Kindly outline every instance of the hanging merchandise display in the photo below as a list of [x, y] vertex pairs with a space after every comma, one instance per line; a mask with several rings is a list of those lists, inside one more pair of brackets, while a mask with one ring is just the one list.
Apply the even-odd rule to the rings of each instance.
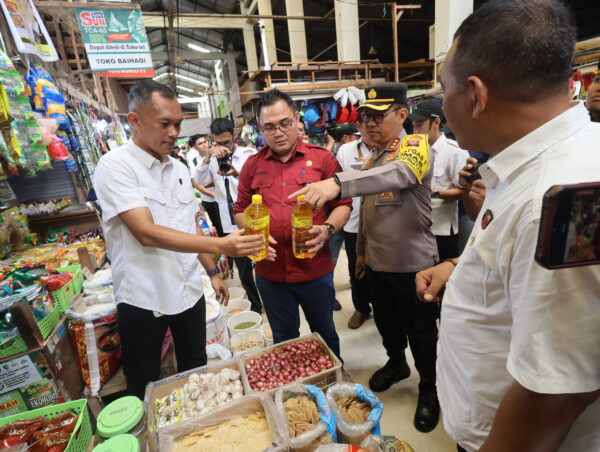
[[49, 62], [58, 60], [58, 56], [55, 48], [49, 36], [45, 26], [38, 13], [32, 0], [1, 0], [0, 3], [11, 32], [18, 51], [22, 53], [34, 54], [43, 60]]
[[4, 141], [1, 145], [7, 168], [10, 176], [15, 175], [18, 171], [17, 166], [22, 166], [26, 177], [33, 177], [37, 171], [45, 170], [51, 168], [44, 142], [44, 137], [30, 105], [27, 91], [20, 75], [6, 54], [0, 51], [0, 76], [2, 107], [0, 114], [4, 120], [2, 128], [2, 134]]

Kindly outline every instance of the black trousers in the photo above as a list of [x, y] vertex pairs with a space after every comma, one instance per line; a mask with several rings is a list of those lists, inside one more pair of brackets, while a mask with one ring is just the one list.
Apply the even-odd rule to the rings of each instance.
[[355, 271], [357, 255], [356, 251], [357, 233], [351, 233], [344, 231], [343, 232], [345, 247], [348, 260], [348, 269], [350, 276], [352, 301], [355, 308], [355, 310], [368, 315], [371, 311], [370, 302], [371, 296], [368, 283], [366, 278], [360, 279], [362, 280], [357, 279]]
[[[241, 283], [248, 297], [248, 299], [251, 303], [251, 311], [260, 312], [262, 307], [262, 303], [257, 289], [253, 273], [252, 262], [248, 257], [241, 257], [237, 258], [232, 258], [238, 270]], [[231, 265], [231, 258], [228, 259]]]
[[376, 272], [367, 266], [366, 275], [370, 288], [375, 322], [383, 341], [384, 346], [391, 362], [400, 363], [405, 360], [405, 349], [409, 344], [420, 376], [419, 390], [435, 391], [437, 328], [436, 322], [437, 304], [418, 301], [415, 285], [415, 273], [404, 273]]
[[174, 341], [178, 372], [200, 367], [207, 363], [206, 346], [206, 308], [203, 296], [193, 307], [179, 314], [156, 317], [152, 311], [136, 307], [122, 302], [117, 305], [118, 323], [118, 329], [122, 342], [124, 374], [127, 380], [127, 391], [129, 395], [134, 395], [143, 400], [146, 386], [149, 382], [158, 380], [160, 375], [161, 351], [166, 332], [169, 327]]
[[457, 451], [460, 452], [467, 452], [466, 449], [462, 448], [461, 446], [457, 444]]
[[447, 236], [435, 236], [436, 239], [439, 257], [441, 262], [447, 259], [454, 258], [458, 257], [458, 248], [459, 234], [453, 234], [451, 229], [451, 235]]
[[219, 237], [223, 236], [223, 232], [221, 223], [219, 210], [218, 203], [215, 201], [212, 202], [202, 201], [202, 204], [208, 215], [212, 224], [214, 225], [217, 231]]

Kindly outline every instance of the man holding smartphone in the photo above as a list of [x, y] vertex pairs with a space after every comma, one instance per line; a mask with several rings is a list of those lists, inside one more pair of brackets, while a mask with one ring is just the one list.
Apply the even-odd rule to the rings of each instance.
[[592, 123], [584, 104], [569, 101], [568, 85], [577, 33], [568, 9], [558, 0], [491, 0], [476, 10], [460, 25], [440, 76], [444, 94], [444, 112], [461, 148], [478, 149], [493, 157], [479, 168], [487, 192], [470, 238], [458, 262], [446, 262], [417, 274], [417, 291], [424, 302], [439, 301], [444, 287], [437, 366], [438, 391], [446, 430], [459, 444], [459, 450], [487, 452], [500, 450], [539, 451], [600, 451], [600, 327], [600, 272], [597, 266], [547, 270], [534, 261], [544, 194], [551, 186], [596, 181], [600, 176], [600, 125]]
[[[215, 188], [215, 196], [218, 206], [223, 234], [226, 235], [238, 230], [234, 217], [234, 204], [237, 200], [239, 179], [240, 173], [247, 159], [257, 153], [256, 149], [237, 146], [235, 140], [233, 123], [228, 118], [218, 118], [213, 121], [210, 127], [213, 145], [209, 150], [196, 169], [196, 180], [201, 185], [208, 185], [213, 181]], [[262, 305], [254, 279], [251, 260], [247, 257], [232, 257], [238, 269], [240, 280], [251, 304], [251, 309], [256, 312], [261, 312]]]

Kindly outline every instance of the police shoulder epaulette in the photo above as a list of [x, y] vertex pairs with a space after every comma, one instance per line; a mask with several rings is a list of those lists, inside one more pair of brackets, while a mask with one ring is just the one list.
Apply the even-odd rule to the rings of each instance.
[[398, 138], [394, 138], [394, 139], [390, 144], [386, 150], [391, 151], [389, 150], [393, 151], [397, 149], [400, 145], [402, 140], [400, 139], [402, 138], [396, 137]]

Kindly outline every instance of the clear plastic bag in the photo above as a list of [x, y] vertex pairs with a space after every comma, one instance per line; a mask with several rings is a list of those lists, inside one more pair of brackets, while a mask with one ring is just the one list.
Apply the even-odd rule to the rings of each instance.
[[[331, 411], [335, 417], [339, 439], [340, 442], [349, 444], [360, 445], [363, 440], [372, 433], [379, 434], [380, 426], [379, 422], [383, 411], [383, 403], [368, 389], [362, 385], [345, 382], [341, 382], [330, 387], [327, 392], [327, 400]], [[340, 410], [337, 404], [337, 400], [347, 396], [355, 396], [371, 405], [371, 412], [365, 422], [361, 424], [347, 422]]]
[[413, 448], [405, 441], [401, 441], [392, 436], [388, 436], [368, 435], [360, 446], [370, 452], [415, 452]]
[[[281, 388], [275, 393], [275, 405], [280, 422], [285, 426], [285, 434], [289, 444], [290, 450], [296, 452], [311, 452], [317, 449], [320, 445], [338, 441], [335, 434], [335, 420], [331, 414], [324, 394], [318, 387], [310, 385], [295, 384]], [[316, 402], [320, 418], [319, 422], [315, 428], [300, 435], [294, 438], [290, 437], [287, 415], [284, 405], [285, 400], [298, 395], [306, 395]]]
[[264, 411], [271, 433], [274, 442], [271, 447], [265, 450], [265, 452], [282, 452], [287, 450], [287, 446], [282, 424], [280, 424], [272, 399], [267, 394], [250, 394], [228, 404], [217, 408], [209, 413], [197, 418], [175, 424], [164, 428], [158, 435], [158, 446], [157, 450], [161, 452], [171, 452], [174, 441], [182, 437], [192, 434], [210, 426], [217, 425], [239, 416], [243, 417], [254, 414], [258, 411]]

